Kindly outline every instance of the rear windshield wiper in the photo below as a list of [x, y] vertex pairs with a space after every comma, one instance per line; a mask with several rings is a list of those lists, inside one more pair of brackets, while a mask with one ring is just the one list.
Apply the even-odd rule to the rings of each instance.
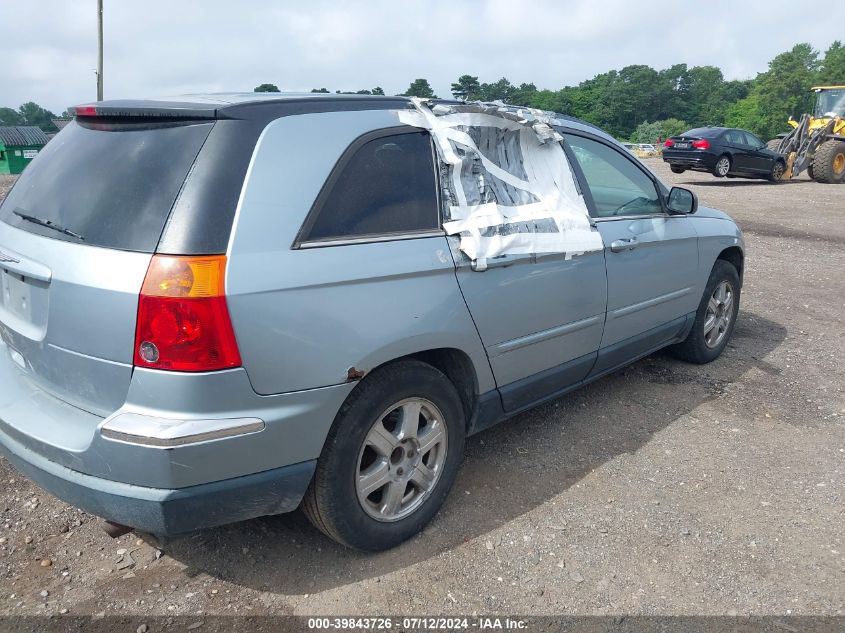
[[85, 237], [68, 229], [56, 224], [51, 221], [33, 216], [16, 209], [13, 213], [24, 220], [56, 231], [78, 239], [83, 242]]

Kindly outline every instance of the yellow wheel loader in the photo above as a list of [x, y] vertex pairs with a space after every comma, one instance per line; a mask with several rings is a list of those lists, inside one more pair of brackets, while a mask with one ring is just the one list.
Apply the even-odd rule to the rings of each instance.
[[790, 117], [788, 122], [793, 129], [788, 133], [768, 142], [768, 148], [786, 156], [786, 170], [782, 179], [787, 179], [799, 175], [806, 170], [810, 178], [822, 183], [845, 183], [845, 85], [837, 86], [818, 86], [811, 89], [816, 95], [816, 103], [813, 115], [803, 114], [798, 122]]

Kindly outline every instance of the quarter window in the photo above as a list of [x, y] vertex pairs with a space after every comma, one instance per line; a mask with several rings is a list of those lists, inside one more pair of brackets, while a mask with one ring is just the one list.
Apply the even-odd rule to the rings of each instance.
[[336, 173], [332, 175], [312, 211], [310, 227], [307, 223], [300, 241], [318, 241], [375, 235], [411, 233], [437, 229], [440, 224], [431, 144], [427, 132], [414, 132], [380, 137], [362, 144], [348, 160], [341, 159]]
[[657, 214], [663, 212], [661, 198], [652, 180], [631, 160], [605, 144], [578, 136], [568, 136], [566, 141], [572, 150], [583, 172], [595, 206], [594, 215], [604, 217]]

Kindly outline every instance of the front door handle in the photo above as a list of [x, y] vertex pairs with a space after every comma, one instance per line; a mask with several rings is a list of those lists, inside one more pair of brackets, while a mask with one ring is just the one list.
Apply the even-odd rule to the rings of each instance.
[[638, 245], [638, 241], [636, 236], [633, 236], [629, 238], [623, 238], [616, 240], [612, 242], [610, 247], [612, 252], [617, 253], [625, 251], [632, 250]]

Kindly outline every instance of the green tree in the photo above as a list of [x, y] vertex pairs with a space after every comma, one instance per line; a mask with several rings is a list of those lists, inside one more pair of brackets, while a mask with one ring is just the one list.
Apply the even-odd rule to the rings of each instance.
[[33, 102], [28, 102], [20, 106], [18, 111], [21, 121], [20, 125], [36, 126], [48, 133], [52, 133], [58, 130], [52, 120], [57, 118], [55, 114]]
[[410, 96], [424, 98], [437, 98], [427, 79], [422, 78], [418, 78], [411, 83], [408, 89], [402, 96]]
[[814, 50], [810, 44], [803, 43], [795, 46], [789, 51], [777, 55], [769, 64], [769, 70], [758, 75], [754, 82], [751, 94], [759, 97], [756, 103], [759, 121], [755, 121], [756, 127], [755, 131], [765, 138], [770, 138], [779, 133], [787, 130], [787, 119], [791, 116], [798, 119], [803, 113], [812, 112], [813, 96], [809, 88], [816, 83], [821, 64], [818, 51]]
[[537, 92], [537, 88], [535, 84], [531, 83], [523, 83], [518, 87], [514, 87], [510, 95], [510, 103], [514, 105], [532, 107], [531, 104]]
[[329, 93], [329, 90], [325, 88], [322, 88], [318, 89], [311, 89], [310, 93]]
[[12, 108], [4, 107], [0, 107], [0, 125], [5, 126], [17, 126], [23, 124], [23, 120], [18, 112]]
[[670, 118], [664, 120], [652, 122], [644, 122], [638, 125], [631, 137], [631, 141], [635, 143], [653, 143], [661, 141], [672, 136], [678, 135], [689, 129], [689, 125], [684, 121], [674, 118]]
[[477, 76], [463, 75], [458, 78], [457, 82], [451, 84], [451, 92], [454, 98], [469, 101], [476, 101], [480, 99], [480, 94], [481, 86]]
[[372, 90], [372, 95], [385, 95], [384, 91], [381, 87], [377, 86]]
[[501, 101], [510, 103], [516, 91], [516, 89], [507, 78], [503, 77], [494, 83], [482, 83], [480, 87], [480, 99], [483, 101]]
[[270, 83], [264, 83], [254, 88], [254, 92], [258, 93], [261, 92], [273, 92], [277, 93], [281, 90], [274, 84]]
[[725, 125], [729, 127], [735, 127], [749, 130], [765, 139], [772, 135], [766, 134], [767, 130], [764, 130], [762, 126], [763, 117], [761, 104], [759, 94], [752, 94], [732, 104], [727, 108], [725, 119]]
[[821, 65], [821, 69], [817, 80], [820, 85], [845, 85], [845, 48], [840, 41], [836, 40], [826, 52]]

